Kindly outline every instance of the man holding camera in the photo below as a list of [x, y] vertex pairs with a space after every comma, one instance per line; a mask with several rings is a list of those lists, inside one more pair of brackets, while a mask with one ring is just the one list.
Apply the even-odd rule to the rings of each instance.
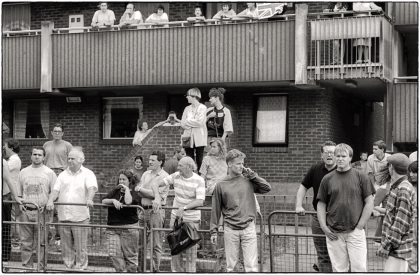
[[249, 168], [244, 168], [244, 164], [245, 154], [236, 149], [228, 151], [226, 159], [228, 167], [228, 174], [224, 179], [217, 183], [213, 194], [211, 219], [210, 223], [211, 241], [213, 244], [217, 244], [217, 233], [220, 216], [223, 215], [224, 221], [224, 239], [227, 268], [226, 272], [232, 272], [239, 258], [239, 246], [242, 245], [245, 272], [258, 272], [258, 259], [257, 238], [255, 225], [256, 215], [256, 202], [254, 193], [268, 193], [271, 189], [270, 184], [264, 179], [260, 177], [253, 171]]

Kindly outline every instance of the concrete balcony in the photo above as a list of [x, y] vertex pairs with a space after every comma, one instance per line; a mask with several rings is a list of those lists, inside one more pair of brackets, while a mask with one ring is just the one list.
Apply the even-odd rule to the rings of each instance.
[[[294, 79], [294, 55], [295, 27], [294, 20], [283, 20], [279, 21], [254, 22], [246, 21], [221, 23], [209, 22], [200, 27], [189, 24], [175, 24], [171, 22], [169, 27], [145, 26], [140, 29], [121, 29], [114, 27], [107, 30], [94, 31], [89, 28], [82, 28], [77, 34], [70, 29], [55, 29], [50, 33], [52, 66], [51, 70], [52, 88], [101, 87], [156, 85], [173, 85], [211, 83], [242, 83], [290, 81]], [[3, 89], [40, 89], [41, 54], [40, 36], [45, 35], [19, 36], [15, 33], [9, 32], [3, 34]]]
[[332, 80], [359, 79], [372, 79], [376, 78], [384, 81], [391, 81], [392, 60], [391, 47], [392, 41], [393, 27], [389, 19], [384, 15], [378, 15], [347, 12], [342, 13], [326, 13], [320, 14], [314, 19], [309, 20], [309, 44], [308, 79], [313, 81]]

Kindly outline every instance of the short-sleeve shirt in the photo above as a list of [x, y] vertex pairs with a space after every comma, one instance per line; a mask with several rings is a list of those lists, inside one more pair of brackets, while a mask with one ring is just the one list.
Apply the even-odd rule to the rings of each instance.
[[[146, 189], [151, 190], [152, 190], [152, 183], [156, 181], [157, 182], [161, 181], [169, 175], [167, 172], [162, 169], [156, 174], [151, 170], [148, 170], [144, 172], [141, 178], [139, 186]], [[159, 187], [159, 193], [162, 200], [162, 205], [166, 205], [166, 200], [169, 190], [169, 186], [165, 186], [163, 187]], [[144, 206], [151, 206], [152, 204], [152, 200], [148, 198], [142, 196], [141, 201], [141, 205]]]
[[213, 107], [208, 108], [207, 111], [206, 116], [208, 120], [207, 121], [208, 136], [211, 137], [222, 137], [225, 131], [229, 133], [233, 133], [233, 129], [231, 113], [229, 109], [224, 106], [219, 110]]
[[52, 140], [51, 141], [47, 141], [43, 146], [45, 150], [46, 155], [45, 156], [45, 165], [49, 167], [50, 168], [58, 168], [63, 170], [67, 168], [67, 165], [68, 155], [72, 148], [72, 145], [68, 142], [64, 140], [60, 140], [56, 141]]
[[324, 176], [333, 171], [337, 168], [335, 166], [332, 170], [328, 170], [325, 166], [325, 162], [320, 162], [311, 166], [304, 178], [301, 184], [307, 189], [313, 188], [313, 199], [312, 204], [315, 210], [317, 209], [317, 196], [319, 187]]
[[[204, 179], [195, 173], [189, 178], [185, 178], [179, 174], [181, 172], [177, 172], [170, 175], [163, 180], [166, 185], [174, 185], [175, 196], [173, 206], [178, 208], [187, 205], [193, 201], [197, 199], [205, 201], [205, 186]], [[186, 222], [195, 222], [201, 220], [201, 210], [189, 210], [185, 211], [184, 210], [183, 219]], [[172, 209], [172, 215], [176, 216], [177, 209]]]
[[[138, 222], [137, 208], [124, 208], [124, 207], [119, 210], [113, 206], [108, 207], [108, 218], [107, 225], [128, 225], [133, 224]], [[124, 204], [124, 199], [125, 193], [121, 192], [121, 187], [117, 186], [106, 195], [103, 199], [115, 199]], [[141, 199], [135, 191], [131, 190], [132, 200], [131, 205], [139, 205]]]
[[26, 202], [34, 203], [40, 207], [44, 207], [47, 203], [50, 194], [56, 181], [57, 177], [55, 173], [51, 169], [44, 165], [35, 168], [31, 165], [21, 170], [19, 174], [18, 180], [19, 186], [19, 193]]
[[[7, 161], [7, 162], [9, 169], [9, 173], [11, 182], [15, 187], [15, 189], [17, 189], [18, 183], [18, 178], [21, 168], [21, 160], [17, 154], [12, 154], [14, 155], [11, 155]], [[6, 184], [7, 189], [8, 191], [8, 187]]]
[[327, 224], [333, 232], [342, 233], [351, 232], [357, 225], [362, 213], [365, 204], [364, 200], [371, 195], [375, 194], [375, 190], [367, 175], [360, 171], [352, 168], [344, 172], [335, 170], [324, 177], [321, 182], [317, 197], [318, 201], [324, 202], [327, 206]]
[[217, 158], [213, 156], [205, 156], [199, 171], [201, 175], [205, 180], [206, 186], [206, 194], [210, 195], [213, 193], [215, 186], [217, 182], [223, 179], [227, 176], [227, 171], [228, 169], [226, 161], [224, 158]]
[[107, 21], [114, 21], [116, 20], [114, 12], [111, 10], [106, 10], [106, 12], [105, 13], [100, 10], [97, 10], [94, 14], [92, 21], [92, 23], [103, 23]]
[[[82, 166], [76, 173], [71, 172], [69, 168], [60, 173], [54, 186], [54, 190], [59, 192], [58, 202], [63, 203], [77, 203], [86, 204], [88, 192], [88, 188], [94, 187], [96, 193], [98, 189], [96, 177], [92, 171]], [[80, 222], [90, 218], [89, 209], [87, 206], [63, 205], [58, 205], [57, 209], [59, 222], [60, 221]]]

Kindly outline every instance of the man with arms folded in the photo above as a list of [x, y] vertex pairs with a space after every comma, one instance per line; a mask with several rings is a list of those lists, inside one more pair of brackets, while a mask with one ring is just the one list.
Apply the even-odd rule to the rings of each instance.
[[210, 223], [211, 241], [213, 244], [217, 244], [217, 233], [220, 216], [223, 215], [224, 221], [224, 239], [227, 268], [227, 272], [232, 272], [239, 258], [239, 246], [242, 247], [245, 272], [258, 272], [258, 259], [257, 238], [255, 225], [256, 215], [256, 201], [254, 193], [268, 193], [271, 189], [270, 184], [264, 179], [258, 176], [255, 172], [248, 168], [244, 168], [244, 160], [247, 156], [238, 150], [234, 149], [228, 152], [226, 159], [228, 166], [228, 175], [222, 180], [217, 183], [213, 194], [211, 219]]
[[[58, 198], [58, 203], [75, 203], [86, 204], [86, 206], [70, 205], [60, 205], [57, 207], [58, 211], [58, 218], [60, 222], [67, 223], [88, 224], [90, 219], [89, 208], [93, 206], [93, 198], [98, 189], [96, 177], [93, 172], [82, 165], [85, 159], [84, 154], [81, 149], [76, 147], [71, 150], [68, 157], [68, 168], [59, 175], [53, 190], [48, 200], [47, 209], [50, 210], [54, 209], [54, 201]], [[60, 231], [62, 250], [62, 256], [66, 268], [73, 268], [83, 270], [87, 268], [88, 264], [87, 246], [88, 228], [76, 225], [72, 226], [60, 226]]]
[[352, 272], [367, 272], [367, 247], [366, 236], [364, 228], [371, 215], [373, 208], [375, 190], [367, 175], [362, 172], [351, 167], [351, 161], [353, 154], [352, 148], [348, 144], [341, 143], [336, 146], [334, 153], [337, 164], [337, 169], [324, 177], [321, 182], [317, 197], [318, 202], [317, 207], [317, 212], [320, 225], [327, 238], [327, 246], [332, 266], [334, 272], [349, 272], [349, 265]]

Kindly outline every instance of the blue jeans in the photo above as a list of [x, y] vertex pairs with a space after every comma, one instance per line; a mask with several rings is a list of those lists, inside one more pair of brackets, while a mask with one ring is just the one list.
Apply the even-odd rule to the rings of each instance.
[[[326, 237], [317, 237], [313, 237], [313, 240], [317, 254], [318, 260], [318, 267], [320, 272], [324, 273], [328, 273], [332, 272], [332, 267], [330, 259], [328, 252], [326, 240]], [[311, 226], [312, 234], [324, 235], [325, 236], [325, 234], [321, 228], [316, 214], [312, 215]]]
[[231, 229], [227, 223], [225, 223], [224, 228], [224, 238], [225, 250], [226, 256], [227, 272], [233, 272], [234, 268], [238, 261], [239, 257], [239, 247], [242, 246], [244, 264], [245, 272], [258, 272], [258, 251], [256, 230], [254, 221], [249, 224], [247, 228], [240, 230]]
[[[107, 229], [106, 233], [109, 246], [109, 254], [116, 272], [122, 272], [126, 271], [132, 273], [136, 273], [138, 268], [139, 234], [140, 229], [135, 228], [131, 228], [117, 229], [111, 228], [113, 229]], [[138, 223], [130, 225], [125, 225], [123, 226], [138, 227]]]

